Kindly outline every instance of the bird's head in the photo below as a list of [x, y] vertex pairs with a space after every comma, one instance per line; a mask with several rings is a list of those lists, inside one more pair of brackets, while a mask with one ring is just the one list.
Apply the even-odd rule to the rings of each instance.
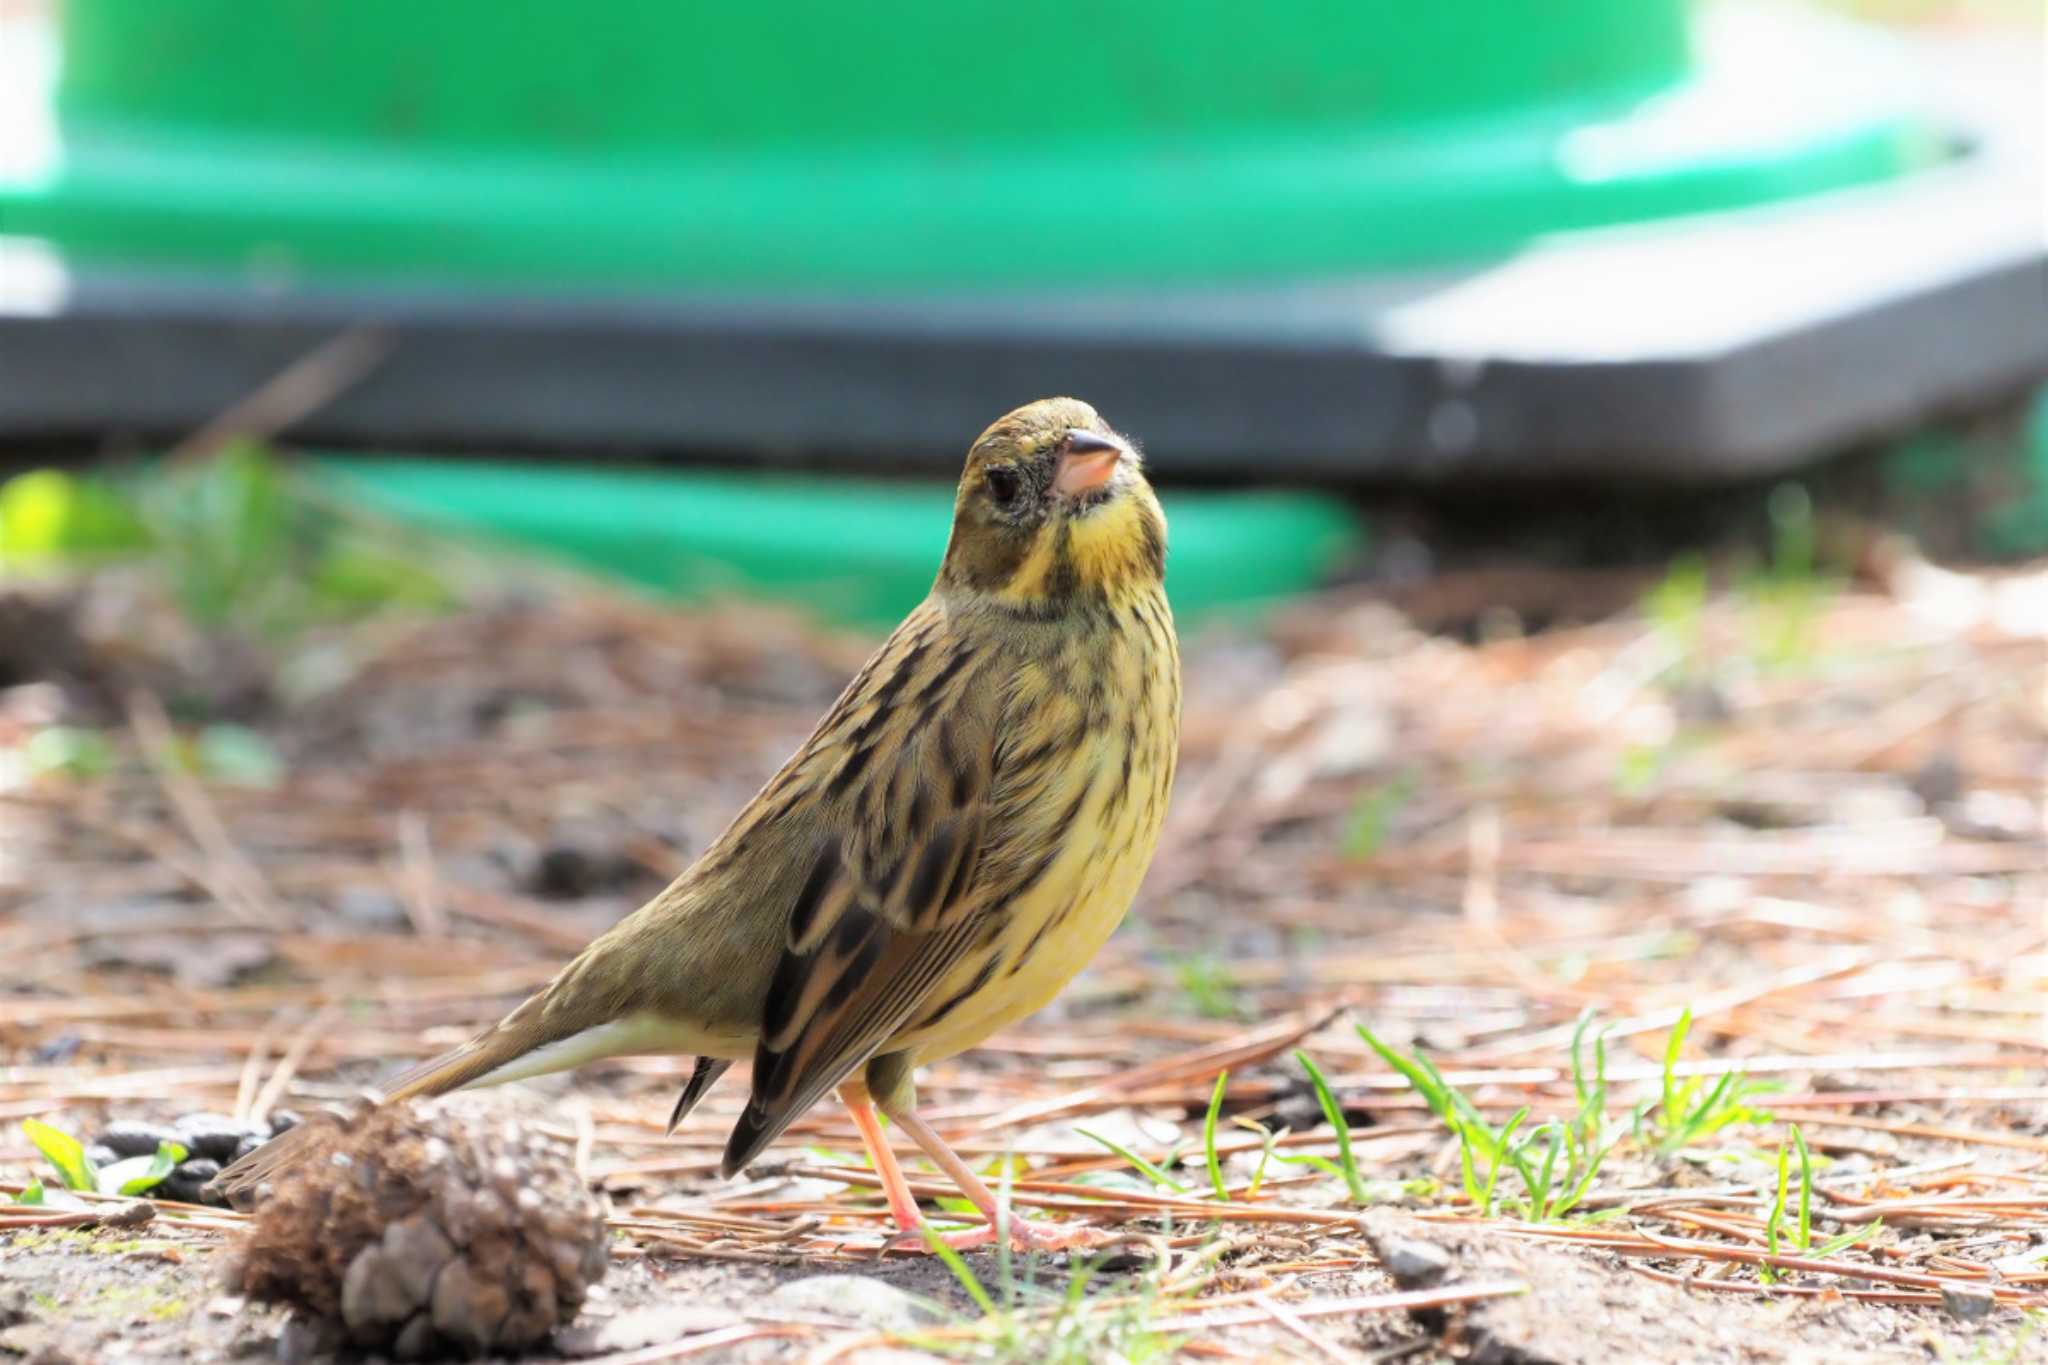
[[972, 595], [1034, 614], [1055, 614], [1075, 604], [1119, 601], [1157, 586], [1164, 576], [1166, 518], [1142, 472], [1139, 453], [1086, 403], [1070, 398], [1046, 398], [1017, 409], [992, 424], [971, 447], [958, 491], [951, 537], [937, 583], [941, 591]]

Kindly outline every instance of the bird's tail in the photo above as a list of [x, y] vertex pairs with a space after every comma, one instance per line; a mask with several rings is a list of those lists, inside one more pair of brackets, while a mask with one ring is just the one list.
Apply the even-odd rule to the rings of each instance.
[[[371, 1090], [367, 1098], [376, 1105], [437, 1096], [469, 1086], [556, 1039], [539, 1027], [538, 995], [496, 1025], [461, 1046], [419, 1064]], [[212, 1184], [237, 1204], [256, 1188], [309, 1155], [318, 1144], [316, 1135], [330, 1130], [327, 1124], [308, 1122], [295, 1127], [265, 1143], [222, 1171]]]

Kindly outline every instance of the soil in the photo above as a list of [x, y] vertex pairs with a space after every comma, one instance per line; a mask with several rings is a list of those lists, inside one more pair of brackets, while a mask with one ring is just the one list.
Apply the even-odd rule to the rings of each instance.
[[[614, 1263], [601, 1291], [543, 1359], [1250, 1358], [1513, 1361], [2024, 1360], [2040, 1350], [2048, 1256], [2048, 1036], [2041, 1031], [2048, 859], [2039, 774], [2048, 770], [2041, 621], [2048, 572], [1955, 575], [1900, 557], [1878, 577], [1791, 594], [1716, 592], [1677, 621], [1619, 612], [1536, 636], [1490, 626], [1431, 634], [1371, 591], [1348, 589], [1264, 626], [1190, 633], [1184, 767], [1167, 840], [1133, 921], [1051, 1009], [921, 1081], [929, 1111], [979, 1163], [1010, 1166], [1020, 1206], [1089, 1183], [1099, 1224], [1135, 1239], [1083, 1278], [1082, 1312], [1056, 1315], [1074, 1262], [1055, 1257], [993, 1318], [936, 1258], [882, 1254], [886, 1223], [844, 1117], [821, 1105], [764, 1164], [725, 1185], [714, 1164], [745, 1087], [730, 1078], [671, 1136], [663, 1132], [687, 1059], [630, 1060], [507, 1090], [490, 1102], [576, 1143], [615, 1216]], [[0, 697], [0, 750], [54, 722], [103, 728], [107, 770], [13, 775], [0, 814], [0, 1189], [45, 1169], [14, 1123], [33, 1116], [88, 1137], [110, 1120], [319, 1107], [495, 1018], [572, 950], [684, 866], [804, 733], [867, 646], [758, 609], [678, 611], [560, 585], [436, 617], [322, 630], [279, 647], [257, 689], [279, 704], [233, 712], [281, 756], [273, 786], [152, 765], [133, 710], [95, 711], [92, 633], [44, 631], [63, 646]], [[219, 1268], [239, 1215], [164, 1203], [144, 1227], [0, 1226], [0, 1355], [45, 1362], [334, 1359], [320, 1331], [224, 1291]], [[1568, 1119], [1578, 1102], [1564, 1058], [1581, 1009], [1612, 1026], [1612, 1136], [1659, 1096], [1661, 1051], [1681, 1005], [1698, 1017], [1682, 1059], [1709, 1083], [1736, 1066], [1781, 1088], [1672, 1156], [1622, 1141], [1570, 1220], [1474, 1208], [1444, 1130], [1353, 1028], [1430, 1056], [1491, 1118]], [[1819, 1162], [1815, 1246], [1876, 1220], [1882, 1231], [1765, 1283], [1759, 1272], [1776, 1155], [1796, 1120]], [[1330, 1076], [1365, 1183], [1362, 1205], [1317, 1167], [1264, 1162], [1249, 1122], [1289, 1131], [1276, 1152], [1339, 1160], [1335, 1135], [1291, 1050], [1299, 1043]], [[1161, 1215], [1158, 1188], [1080, 1130], [1135, 1148], [1206, 1200], [1202, 1128], [1222, 1068], [1218, 1172], [1233, 1198]], [[163, 629], [124, 636], [122, 676], [176, 681], [203, 653], [137, 651]], [[1435, 1248], [1440, 1274], [1398, 1284], [1387, 1239]], [[1512, 601], [1516, 580], [1494, 577], [1436, 599]], [[1004, 1300], [1001, 1258], [978, 1251], [965, 1264]], [[208, 721], [198, 702], [171, 721], [187, 737]]]

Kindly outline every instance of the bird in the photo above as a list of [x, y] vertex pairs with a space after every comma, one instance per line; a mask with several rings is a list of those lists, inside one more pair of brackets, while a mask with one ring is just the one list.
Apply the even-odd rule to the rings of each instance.
[[[1056, 396], [1021, 406], [990, 425], [969, 447], [955, 498], [950, 535], [932, 588], [851, 680], [811, 734], [705, 851], [662, 892], [591, 942], [536, 993], [470, 1041], [401, 1075], [373, 1096], [381, 1104], [518, 1080], [623, 1055], [689, 1055], [698, 1059], [669, 1120], [670, 1132], [735, 1060], [751, 1059], [751, 1090], [723, 1151], [722, 1174], [732, 1178], [831, 1090], [851, 1114], [907, 1249], [932, 1236], [876, 1114], [886, 1115], [959, 1187], [986, 1225], [945, 1239], [958, 1248], [994, 1242], [1051, 1251], [1101, 1244], [1099, 1231], [1016, 1219], [917, 1111], [916, 1068], [959, 1054], [1040, 1009], [1092, 958], [1125, 915], [1151, 862], [1167, 810], [1177, 760], [1181, 703], [1180, 651], [1164, 584], [1168, 525], [1137, 448], [1081, 400]], [[219, 1178], [230, 1195], [250, 1193], [294, 1159], [292, 1130], [249, 1154]]]

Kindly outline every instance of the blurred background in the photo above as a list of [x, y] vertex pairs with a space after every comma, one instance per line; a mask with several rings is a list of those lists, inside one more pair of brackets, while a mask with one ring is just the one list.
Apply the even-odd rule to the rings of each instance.
[[[659, 0], [0, 0], [0, 1061], [0, 1114], [59, 1113], [83, 1134], [112, 1112], [316, 1104], [470, 1028], [685, 866], [790, 749], [937, 567], [961, 454], [987, 421], [1040, 395], [1079, 395], [1143, 445], [1173, 525], [1169, 589], [1187, 646], [1189, 719], [1174, 821], [1134, 921], [1036, 1030], [939, 1071], [950, 1113], [998, 1113], [1044, 1084], [1240, 1038], [1257, 1022], [1369, 1007], [1383, 1035], [1525, 1086], [1582, 1007], [1644, 1025], [1619, 1036], [1647, 1056], [1681, 1004], [1718, 1000], [1692, 1046], [1803, 1077], [1939, 1038], [2038, 1084], [2048, 555], [2048, 268], [2042, 10], [2031, 0], [1334, 0], [678, 5]], [[704, 1190], [722, 1091], [672, 1144], [658, 1134], [681, 1060], [599, 1069], [596, 1178]], [[1271, 1046], [1232, 1081], [1232, 1111], [1309, 1131], [1321, 1120]], [[1355, 1038], [1327, 1028], [1310, 1040], [1368, 1110], [1391, 1078]], [[1992, 1071], [1928, 1072], [1928, 1094]]]
[[[1229, 9], [1137, 0], [1000, 15], [914, 1], [748, 13], [619, 0], [597, 21], [576, 5], [208, 0], [6, 4], [0, 113], [0, 436], [17, 462], [282, 442], [320, 453], [297, 468], [365, 506], [499, 535], [671, 593], [760, 591], [875, 625], [920, 596], [944, 534], [945, 486], [968, 439], [996, 414], [1042, 393], [1081, 394], [1146, 443], [1176, 498], [1175, 598], [1184, 613], [1300, 592], [1342, 578], [1417, 574], [1457, 539], [1564, 534], [1568, 552], [1606, 559], [1664, 554], [1711, 490], [1819, 469], [1848, 452], [1890, 449], [1877, 493], [1935, 471], [2002, 504], [1943, 548], [2008, 554], [2048, 544], [2038, 439], [2008, 431], [2002, 452], [1936, 453], [1959, 414], [2021, 414], [2045, 372], [2039, 18], [2024, 0], [1843, 0], [1829, 5], [1572, 0], [1536, 26], [1485, 0], [1431, 6], [1282, 4], [1251, 25]], [[8, 555], [114, 533], [47, 477], [10, 489]], [[1680, 526], [1637, 533], [1675, 503]]]

